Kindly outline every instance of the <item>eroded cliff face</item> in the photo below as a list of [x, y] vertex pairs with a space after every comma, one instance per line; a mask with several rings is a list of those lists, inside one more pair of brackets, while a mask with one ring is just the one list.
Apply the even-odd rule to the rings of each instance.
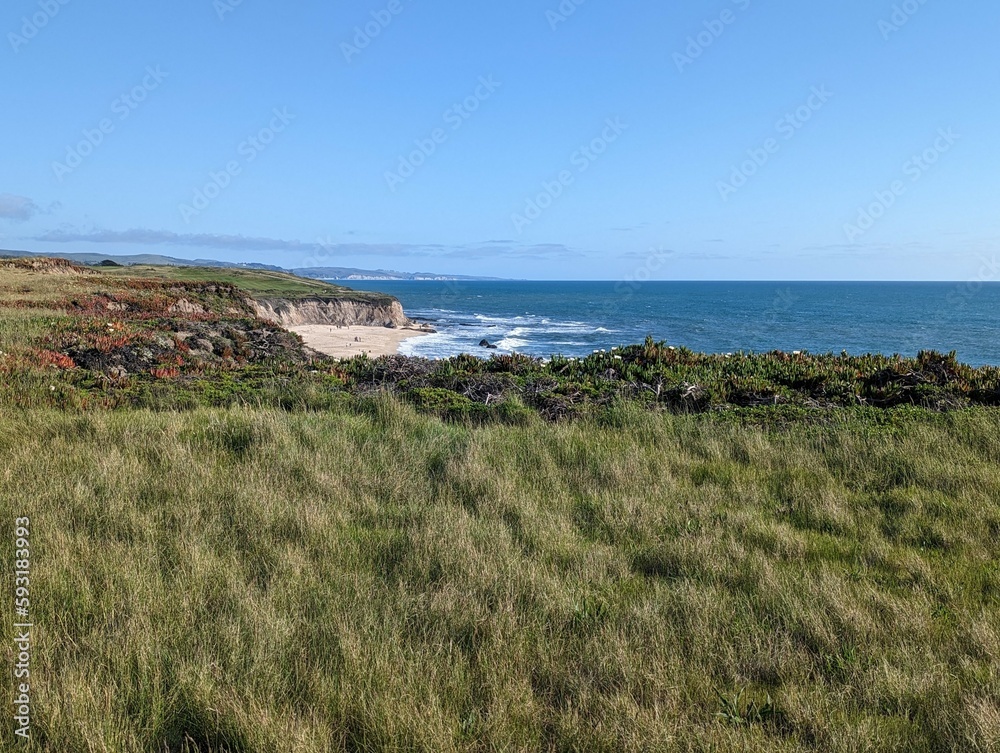
[[413, 326], [412, 322], [407, 318], [400, 303], [394, 300], [381, 303], [315, 298], [293, 300], [285, 299], [264, 299], [248, 301], [259, 317], [285, 327], [318, 324], [336, 326], [380, 326], [396, 328]]

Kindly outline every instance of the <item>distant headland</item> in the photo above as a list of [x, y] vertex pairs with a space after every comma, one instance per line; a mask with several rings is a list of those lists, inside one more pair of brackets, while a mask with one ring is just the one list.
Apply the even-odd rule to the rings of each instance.
[[440, 274], [431, 272], [402, 272], [391, 270], [372, 270], [344, 267], [310, 267], [290, 268], [258, 263], [240, 263], [206, 259], [186, 259], [154, 254], [110, 255], [91, 253], [41, 253], [18, 250], [0, 250], [0, 257], [48, 257], [61, 258], [85, 265], [96, 265], [106, 261], [113, 262], [122, 266], [148, 265], [163, 266], [191, 266], [225, 268], [239, 268], [286, 272], [302, 277], [325, 280], [380, 280], [477, 281], [500, 280], [505, 278]]

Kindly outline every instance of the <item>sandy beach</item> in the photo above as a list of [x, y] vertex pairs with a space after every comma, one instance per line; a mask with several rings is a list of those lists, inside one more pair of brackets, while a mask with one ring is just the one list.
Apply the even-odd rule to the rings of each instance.
[[396, 354], [400, 344], [406, 339], [431, 334], [431, 332], [417, 329], [403, 328], [398, 329], [374, 326], [348, 326], [340, 327], [328, 325], [301, 325], [287, 328], [301, 336], [307, 346], [325, 354], [338, 358], [347, 358], [365, 353], [373, 357]]

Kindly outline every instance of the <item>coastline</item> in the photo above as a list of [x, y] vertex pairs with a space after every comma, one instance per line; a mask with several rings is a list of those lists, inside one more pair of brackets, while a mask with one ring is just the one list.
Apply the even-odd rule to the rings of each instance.
[[325, 324], [309, 324], [290, 327], [286, 328], [299, 335], [307, 346], [326, 355], [337, 358], [350, 358], [364, 353], [372, 357], [397, 354], [401, 342], [411, 338], [433, 334], [433, 331], [410, 328], [393, 328], [377, 326], [347, 325], [341, 327]]

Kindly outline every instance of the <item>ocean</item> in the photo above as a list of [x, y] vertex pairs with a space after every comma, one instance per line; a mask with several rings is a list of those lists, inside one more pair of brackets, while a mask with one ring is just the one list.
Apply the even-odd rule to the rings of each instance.
[[[596, 350], [640, 342], [648, 336], [697, 351], [720, 353], [779, 350], [861, 354], [871, 352], [912, 356], [921, 350], [957, 351], [960, 360], [973, 365], [1000, 365], [1000, 283], [678, 282], [535, 282], [350, 281], [341, 283], [357, 289], [381, 291], [398, 297], [409, 317], [430, 323], [438, 333], [405, 341], [401, 353], [437, 359], [464, 353], [477, 354], [518, 352], [540, 357], [586, 355]], [[499, 347], [490, 352], [478, 345], [483, 338]]]

